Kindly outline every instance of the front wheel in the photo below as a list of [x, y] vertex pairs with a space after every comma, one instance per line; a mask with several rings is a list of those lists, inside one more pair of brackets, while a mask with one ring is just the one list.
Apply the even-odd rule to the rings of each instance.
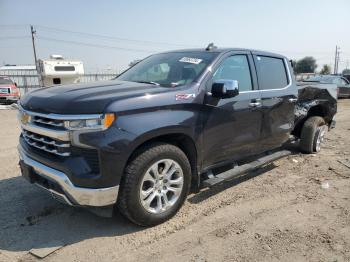
[[328, 129], [323, 118], [318, 116], [315, 116], [308, 118], [305, 122], [302, 128], [301, 135], [300, 144], [300, 148], [303, 152], [307, 153], [311, 153], [318, 152], [321, 150], [321, 146], [324, 140], [325, 135]]
[[150, 226], [162, 223], [174, 216], [185, 200], [189, 191], [191, 176], [191, 168], [188, 160], [183, 151], [174, 145], [166, 144], [156, 144], [140, 150], [126, 168], [124, 176], [122, 180], [118, 200], [118, 205], [120, 212], [134, 223], [144, 226]]

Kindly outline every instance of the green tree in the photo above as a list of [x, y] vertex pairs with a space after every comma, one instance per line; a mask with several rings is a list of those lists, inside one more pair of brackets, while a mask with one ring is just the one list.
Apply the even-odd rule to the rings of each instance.
[[342, 75], [350, 75], [350, 69], [344, 69], [342, 73]]
[[331, 69], [329, 65], [325, 64], [324, 66], [323, 64], [322, 70], [321, 68], [320, 74], [325, 75], [327, 75], [331, 73]]
[[314, 73], [317, 66], [315, 58], [311, 57], [312, 56], [307, 56], [300, 60], [298, 60], [295, 66], [295, 69], [294, 69], [296, 73]]

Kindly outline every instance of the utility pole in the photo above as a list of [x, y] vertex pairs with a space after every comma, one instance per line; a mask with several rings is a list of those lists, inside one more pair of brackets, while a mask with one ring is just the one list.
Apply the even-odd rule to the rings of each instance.
[[30, 26], [32, 42], [34, 57], [36, 70], [38, 75], [39, 82], [39, 86], [41, 86], [41, 79], [40, 75], [38, 62], [37, 58], [35, 42], [35, 37], [34, 37], [36, 33], [36, 29], [35, 31], [34, 28], [32, 25]]
[[32, 25], [30, 26], [31, 32], [32, 42], [34, 57], [36, 68], [38, 71], [37, 60], [36, 49], [35, 45], [35, 41], [34, 36], [36, 32], [33, 27]]
[[335, 53], [334, 69], [334, 72], [332, 73], [336, 74], [336, 70], [338, 69], [336, 69], [337, 63], [337, 58], [338, 46], [336, 46]]
[[340, 47], [336, 46], [335, 56], [334, 69], [334, 73], [335, 75], [338, 74], [339, 59], [340, 53]]

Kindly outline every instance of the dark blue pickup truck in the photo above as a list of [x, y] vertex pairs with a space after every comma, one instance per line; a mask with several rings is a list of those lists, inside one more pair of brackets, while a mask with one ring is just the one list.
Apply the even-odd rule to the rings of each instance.
[[319, 151], [325, 132], [334, 125], [334, 117], [336, 113], [336, 99], [326, 90], [311, 87], [297, 88], [291, 66], [286, 57], [272, 53], [242, 49], [219, 49], [210, 44], [206, 49], [172, 51], [153, 55], [137, 63], [113, 80], [86, 84], [58, 86], [45, 88], [30, 93], [20, 100], [19, 117], [22, 130], [18, 147], [22, 174], [26, 179], [50, 192], [53, 197], [70, 205], [109, 210], [116, 206], [122, 214], [135, 223], [147, 226], [161, 223], [174, 216], [184, 202], [189, 192], [197, 192], [203, 187], [219, 184], [289, 154], [282, 146], [293, 137], [299, 141], [302, 152], [310, 153]]

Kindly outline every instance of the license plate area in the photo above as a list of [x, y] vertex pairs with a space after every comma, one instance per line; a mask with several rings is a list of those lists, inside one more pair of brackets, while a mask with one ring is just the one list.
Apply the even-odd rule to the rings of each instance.
[[0, 94], [7, 94], [10, 92], [8, 90], [10, 89], [7, 88], [0, 88]]

